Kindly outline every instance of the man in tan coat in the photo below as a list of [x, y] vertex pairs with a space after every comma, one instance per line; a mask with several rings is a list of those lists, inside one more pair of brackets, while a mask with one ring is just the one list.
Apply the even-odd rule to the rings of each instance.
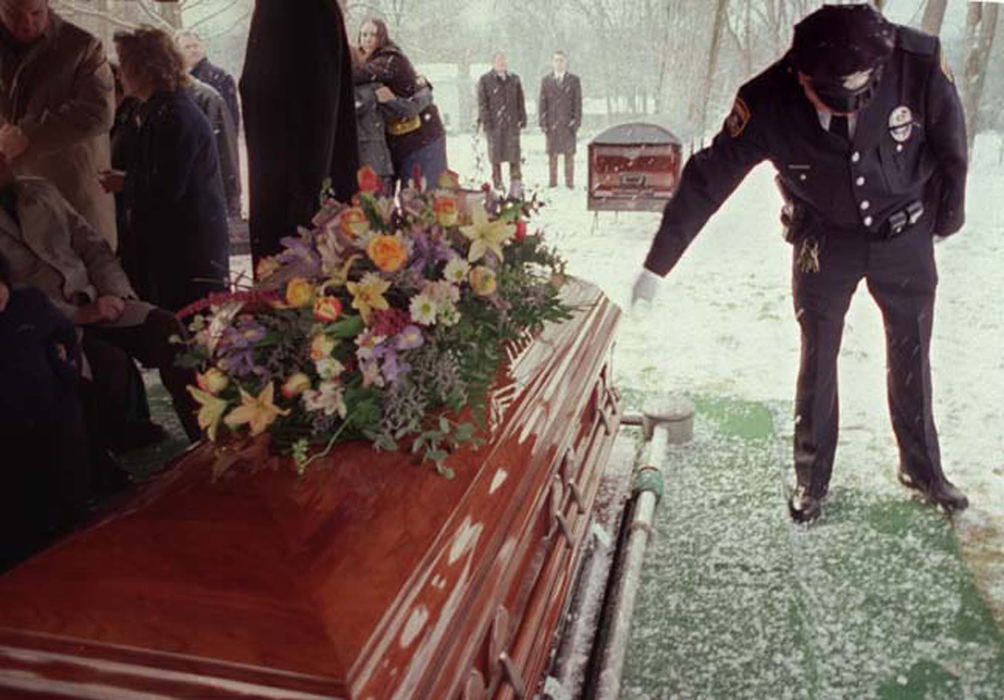
[[0, 151], [10, 159], [17, 173], [45, 178], [54, 184], [85, 220], [115, 248], [116, 242], [114, 198], [100, 187], [97, 172], [110, 168], [109, 133], [114, 119], [114, 84], [108, 61], [98, 39], [50, 11], [47, 0], [0, 0]]
[[184, 327], [173, 314], [138, 299], [111, 248], [66, 201], [50, 183], [40, 178], [16, 176], [0, 153], [0, 251], [9, 262], [11, 279], [14, 284], [34, 287], [44, 293], [81, 331], [83, 351], [93, 371], [93, 381], [102, 397], [122, 397], [128, 390], [128, 363], [133, 357], [147, 366], [159, 369], [162, 383], [170, 394], [181, 424], [192, 441], [197, 440], [201, 433], [194, 415], [195, 404], [185, 388], [195, 380], [193, 372], [174, 365], [180, 346], [171, 342], [171, 336], [184, 337]]

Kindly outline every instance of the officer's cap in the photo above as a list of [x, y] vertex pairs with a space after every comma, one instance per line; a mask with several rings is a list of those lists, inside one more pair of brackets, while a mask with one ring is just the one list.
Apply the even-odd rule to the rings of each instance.
[[895, 44], [895, 28], [882, 15], [868, 4], [852, 4], [848, 5], [825, 5], [808, 16], [795, 26], [791, 55], [796, 68], [816, 81], [834, 81], [880, 66], [891, 54]]

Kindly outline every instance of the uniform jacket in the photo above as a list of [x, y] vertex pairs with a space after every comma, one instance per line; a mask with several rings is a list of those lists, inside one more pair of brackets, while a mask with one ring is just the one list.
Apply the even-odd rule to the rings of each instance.
[[898, 25], [896, 46], [873, 98], [859, 113], [851, 143], [822, 129], [817, 112], [805, 96], [786, 57], [740, 88], [732, 111], [710, 147], [695, 154], [686, 165], [676, 194], [666, 207], [661, 224], [644, 266], [661, 275], [670, 270], [705, 223], [757, 163], [769, 158], [786, 190], [810, 211], [800, 235], [863, 229], [878, 239], [889, 234], [889, 219], [913, 202], [922, 201], [925, 210], [917, 224], [941, 236], [956, 232], [963, 225], [967, 156], [964, 116], [952, 77], [941, 63], [939, 39]]
[[172, 92], [156, 92], [141, 106], [139, 113], [140, 125], [135, 137], [131, 163], [127, 168], [125, 200], [137, 249], [131, 259], [139, 264], [127, 270], [141, 298], [173, 312], [221, 287], [219, 282], [228, 278], [229, 238], [216, 141], [207, 119], [184, 90]]
[[81, 215], [115, 247], [116, 241], [114, 198], [102, 189], [95, 173], [110, 166], [108, 133], [112, 126], [114, 111], [114, 86], [111, 71], [100, 42], [93, 36], [50, 11], [49, 26], [41, 39], [29, 48], [19, 60], [6, 39], [0, 42], [0, 120], [18, 125], [29, 139], [29, 149], [13, 164], [17, 173], [45, 177], [54, 184]]
[[237, 131], [226, 102], [217, 90], [210, 85], [192, 77], [188, 89], [190, 95], [208, 120], [215, 137], [228, 213], [232, 216], [239, 216], [241, 208], [241, 189]]
[[231, 75], [221, 68], [209, 62], [208, 58], [204, 58], [190, 70], [191, 76], [203, 83], [208, 84], [222, 97], [229, 111], [233, 124], [235, 135], [240, 129], [240, 112], [235, 81]]
[[[353, 72], [354, 85], [360, 85], [376, 82], [387, 86], [396, 95], [403, 98], [411, 98], [422, 89], [417, 74], [409, 60], [395, 44], [389, 44], [373, 52], [362, 65], [356, 66]], [[437, 107], [431, 101], [418, 115], [421, 121], [419, 129], [399, 135], [387, 134], [387, 143], [395, 163], [401, 164], [407, 156], [432, 143], [445, 137], [445, 131]]]
[[576, 135], [581, 123], [582, 113], [582, 101], [580, 81], [577, 75], [566, 72], [560, 82], [553, 73], [547, 75], [542, 79], [538, 103], [539, 125], [546, 135], [547, 149], [548, 154], [567, 153], [574, 153], [576, 149]]
[[360, 166], [369, 166], [380, 176], [389, 177], [394, 175], [394, 166], [386, 132], [386, 117], [408, 117], [417, 116], [432, 103], [432, 91], [428, 88], [421, 89], [410, 98], [398, 98], [382, 104], [377, 100], [376, 93], [379, 83], [368, 83], [355, 86], [356, 111]]
[[493, 163], [510, 162], [521, 162], [520, 130], [526, 127], [527, 119], [523, 89], [518, 75], [509, 71], [504, 78], [492, 69], [478, 80], [478, 99], [479, 123], [484, 128], [488, 143], [489, 160]]
[[70, 206], [58, 190], [44, 179], [19, 176], [15, 181], [17, 223], [0, 207], [0, 249], [11, 262], [13, 281], [38, 288], [66, 315], [72, 317], [77, 307], [96, 300], [98, 296], [108, 295], [128, 299], [136, 296], [110, 245]]
[[347, 202], [357, 190], [358, 155], [351, 64], [341, 10], [336, 0], [297, 0], [295, 12], [289, 0], [256, 0], [240, 87], [249, 160], [250, 228], [252, 253], [255, 260], [281, 250], [280, 238], [295, 234], [298, 225], [307, 225], [319, 207], [319, 196], [325, 181], [329, 180], [337, 198]]

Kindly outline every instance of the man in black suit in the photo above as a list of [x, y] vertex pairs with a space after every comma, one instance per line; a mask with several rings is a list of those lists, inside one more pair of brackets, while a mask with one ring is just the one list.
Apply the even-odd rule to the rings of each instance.
[[582, 116], [582, 97], [579, 77], [567, 71], [567, 56], [564, 51], [558, 50], [553, 57], [553, 72], [542, 79], [538, 106], [540, 128], [545, 132], [549, 162], [549, 187], [557, 187], [558, 155], [564, 155], [564, 167], [565, 183], [568, 188], [574, 188], [574, 157], [576, 149], [576, 139]]

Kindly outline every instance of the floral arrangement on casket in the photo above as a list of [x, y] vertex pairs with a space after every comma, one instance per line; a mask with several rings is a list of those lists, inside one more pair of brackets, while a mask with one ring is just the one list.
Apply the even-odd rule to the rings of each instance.
[[541, 206], [537, 200], [493, 200], [488, 193], [460, 189], [455, 173], [446, 173], [435, 191], [406, 186], [395, 200], [380, 195], [380, 181], [370, 169], [359, 172], [360, 193], [347, 205], [325, 196], [311, 228], [283, 240], [284, 252], [259, 261], [255, 283], [232, 293], [214, 295], [180, 312], [192, 334], [179, 362], [197, 370], [197, 385], [188, 389], [199, 405], [198, 420], [210, 441], [241, 445], [266, 432], [271, 446], [288, 455], [299, 474], [339, 441], [363, 437], [381, 450], [407, 448], [447, 476], [453, 475], [444, 462], [451, 451], [464, 444], [477, 444], [491, 386], [502, 362], [504, 345], [546, 322], [567, 319], [570, 311], [558, 298], [565, 263], [544, 245], [542, 232], [527, 233], [527, 220]]

